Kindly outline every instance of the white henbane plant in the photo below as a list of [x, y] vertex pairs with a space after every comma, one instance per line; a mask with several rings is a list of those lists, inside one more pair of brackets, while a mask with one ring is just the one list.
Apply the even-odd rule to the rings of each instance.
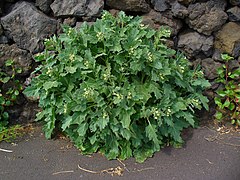
[[207, 99], [201, 92], [210, 85], [204, 78], [202, 73], [199, 69], [191, 70], [187, 59], [181, 54], [176, 52], [165, 45], [165, 38], [170, 37], [170, 32], [165, 28], [156, 31], [141, 24], [141, 18], [127, 16], [121, 11], [115, 19], [109, 12], [104, 12], [101, 19], [97, 20], [93, 25], [83, 24], [80, 29], [73, 29], [69, 27], [64, 27], [64, 33], [57, 37], [53, 37], [45, 41], [45, 51], [34, 58], [42, 64], [35, 71], [38, 75], [32, 80], [31, 84], [25, 91], [25, 95], [39, 97], [39, 106], [43, 109], [37, 116], [37, 120], [43, 120], [46, 138], [50, 138], [56, 128], [66, 133], [80, 150], [87, 155], [98, 151], [106, 155], [109, 160], [117, 158], [124, 159], [134, 156], [138, 162], [142, 162], [168, 143], [175, 145], [184, 143], [180, 135], [183, 128], [195, 125], [194, 109], [201, 109], [202, 105], [207, 108]]

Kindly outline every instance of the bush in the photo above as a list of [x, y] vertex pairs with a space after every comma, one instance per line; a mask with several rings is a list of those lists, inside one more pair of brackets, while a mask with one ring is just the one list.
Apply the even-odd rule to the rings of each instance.
[[222, 54], [222, 58], [225, 62], [225, 64], [221, 67], [217, 69], [218, 77], [216, 81], [217, 82], [222, 84], [223, 88], [217, 91], [217, 95], [214, 100], [217, 106], [217, 111], [215, 115], [216, 119], [219, 121], [231, 122], [233, 124], [240, 126], [240, 101], [239, 103], [240, 97], [240, 67], [232, 71], [229, 67], [229, 61], [233, 61], [235, 59], [227, 54]]
[[181, 54], [176, 52], [165, 45], [165, 38], [170, 37], [170, 31], [165, 28], [155, 31], [141, 24], [141, 18], [127, 16], [121, 11], [116, 19], [109, 12], [104, 12], [101, 19], [97, 20], [92, 26], [84, 22], [79, 30], [64, 26], [64, 33], [57, 37], [55, 36], [45, 41], [46, 50], [35, 57], [36, 61], [43, 63], [35, 70], [38, 74], [32, 81], [30, 86], [24, 91], [26, 95], [40, 98], [39, 105], [43, 110], [37, 114], [37, 120], [43, 120], [46, 138], [51, 138], [55, 128], [65, 132], [83, 153], [87, 154], [99, 151], [109, 159], [119, 158], [124, 159], [134, 156], [138, 162], [142, 162], [168, 143], [177, 145], [184, 142], [180, 135], [183, 128], [195, 125], [194, 108], [201, 109], [201, 104], [207, 109], [207, 99], [201, 92], [210, 85], [203, 77], [202, 71], [195, 69], [190, 69], [188, 60]]
[[[8, 60], [6, 60], [4, 65], [0, 70], [0, 133], [2, 133], [2, 131], [5, 131], [8, 124], [9, 116], [8, 112], [7, 111], [8, 108], [13, 107], [21, 90], [22, 90], [22, 86], [20, 84], [19, 80], [17, 80], [16, 75], [20, 73], [21, 73], [21, 69], [16, 69], [14, 65], [14, 61], [10, 59]], [[11, 71], [11, 75], [10, 75], [5, 72], [4, 73], [4, 69], [8, 69]], [[6, 88], [3, 88], [3, 86], [6, 86]], [[1, 142], [1, 137], [0, 140]]]

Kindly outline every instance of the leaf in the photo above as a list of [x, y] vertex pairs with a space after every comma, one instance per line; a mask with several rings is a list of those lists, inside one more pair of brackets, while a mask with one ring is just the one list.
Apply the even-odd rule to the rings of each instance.
[[72, 116], [69, 116], [66, 118], [65, 119], [63, 122], [61, 127], [64, 132], [66, 129], [67, 127], [68, 129], [71, 124], [73, 119], [72, 120]]
[[220, 98], [219, 97], [215, 97], [214, 100], [215, 104], [219, 107], [222, 108], [222, 103]]
[[131, 133], [130, 130], [123, 128], [120, 129], [120, 135], [121, 133], [122, 137], [129, 141], [131, 137]]
[[200, 86], [204, 88], [212, 86], [211, 85], [207, 80], [199, 79], [198, 79], [196, 80], [191, 84], [194, 86]]
[[174, 111], [179, 112], [177, 111], [183, 110], [187, 110], [187, 106], [185, 105], [186, 104], [180, 101], [176, 103], [175, 103], [173, 107]]
[[108, 125], [109, 121], [109, 117], [105, 118], [102, 117], [98, 118], [97, 123], [100, 129], [101, 130], [102, 130]]
[[174, 140], [175, 141], [180, 142], [178, 143], [183, 143], [183, 141], [180, 135], [181, 132], [179, 131], [183, 129], [176, 126], [173, 127], [170, 127], [169, 129], [169, 133], [170, 133]]
[[146, 135], [149, 139], [153, 141], [155, 146], [153, 147], [155, 147], [154, 151], [159, 151], [160, 149], [160, 144], [161, 142], [158, 138], [157, 131], [157, 127], [156, 125], [152, 125], [151, 126], [150, 121], [148, 125], [145, 129]]
[[120, 159], [123, 160], [124, 160], [131, 157], [132, 155], [131, 143], [129, 142], [126, 142], [122, 143], [120, 147], [121, 149], [120, 154], [121, 152], [120, 156]]
[[222, 97], [224, 97], [228, 94], [224, 91], [222, 90], [218, 90], [220, 91], [217, 91], [217, 94]]
[[121, 114], [119, 116], [120, 121], [123, 127], [124, 128], [129, 129], [129, 128], [131, 121], [131, 114], [134, 113], [129, 111], [123, 110]]
[[221, 112], [217, 111], [215, 115], [215, 116], [217, 120], [221, 120], [223, 116], [223, 114]]
[[141, 149], [136, 149], [133, 154], [134, 154], [134, 158], [135, 157], [137, 162], [139, 163], [143, 163], [147, 158], [152, 157], [152, 156], [154, 152], [155, 151], [151, 148], [139, 148]]
[[72, 74], [76, 72], [77, 68], [78, 67], [74, 67], [66, 66], [65, 68], [68, 73]]
[[88, 124], [87, 123], [83, 123], [79, 125], [77, 131], [79, 136], [83, 136], [81, 137], [85, 136], [86, 132], [88, 128]]
[[187, 112], [182, 112], [183, 116], [185, 119], [190, 125], [194, 127], [195, 123], [194, 117], [191, 113]]
[[72, 117], [72, 124], [76, 124], [80, 125], [81, 124], [85, 121], [87, 114], [82, 112], [75, 112]]
[[97, 143], [98, 138], [96, 134], [96, 132], [93, 136], [89, 137], [90, 143], [93, 145], [96, 141]]
[[47, 91], [52, 88], [55, 87], [57, 87], [61, 85], [61, 83], [56, 81], [51, 81], [53, 82], [48, 81], [43, 84], [43, 88]]
[[228, 99], [224, 102], [223, 107], [229, 107], [230, 103], [230, 101]]
[[235, 108], [235, 104], [231, 102], [228, 107], [229, 109], [229, 110], [233, 111]]

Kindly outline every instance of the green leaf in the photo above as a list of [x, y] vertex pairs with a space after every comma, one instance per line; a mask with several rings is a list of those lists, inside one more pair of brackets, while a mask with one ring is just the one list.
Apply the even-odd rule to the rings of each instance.
[[14, 63], [15, 62], [11, 59], [9, 59], [5, 61], [5, 66], [12, 66]]
[[67, 72], [68, 73], [72, 74], [76, 72], [77, 68], [78, 67], [74, 67], [66, 66], [65, 68]]
[[217, 106], [222, 108], [222, 103], [220, 98], [219, 97], [215, 97], [214, 99], [215, 103]]
[[86, 123], [81, 123], [83, 124], [79, 125], [77, 131], [79, 136], [82, 137], [80, 136], [85, 136], [86, 132], [88, 128], [88, 124]]
[[222, 90], [218, 90], [220, 91], [217, 91], [217, 94], [222, 97], [224, 97], [228, 94], [224, 91]]
[[230, 103], [230, 101], [228, 99], [224, 102], [223, 107], [229, 107]]
[[63, 122], [61, 127], [64, 132], [68, 127], [69, 129], [70, 124], [71, 126], [72, 120], [72, 116], [69, 116], [66, 118], [65, 119]]
[[233, 111], [235, 108], [235, 104], [231, 102], [228, 107], [229, 109], [229, 110]]
[[43, 84], [43, 88], [47, 91], [52, 88], [55, 87], [57, 87], [61, 85], [61, 83], [56, 81], [51, 81], [53, 82], [48, 81]]
[[124, 142], [126, 143], [122, 143], [124, 144], [120, 147], [121, 149], [120, 159], [123, 160], [124, 160], [131, 157], [132, 155], [131, 143], [129, 142]]
[[154, 152], [154, 150], [149, 147], [150, 148], [146, 148], [136, 149], [133, 154], [134, 154], [134, 158], [135, 157], [137, 162], [139, 163], [143, 163], [147, 158], [152, 157], [152, 156]]
[[215, 115], [215, 116], [217, 120], [221, 120], [223, 116], [223, 114], [221, 112], [217, 111]]
[[130, 140], [131, 136], [132, 136], [130, 130], [123, 128], [120, 129], [120, 134], [123, 135], [121, 136], [127, 140]]
[[121, 114], [119, 116], [121, 123], [123, 127], [124, 128], [129, 129], [129, 128], [131, 121], [131, 114], [133, 113], [125, 110], [123, 110]]
[[102, 117], [98, 118], [97, 123], [100, 129], [101, 130], [102, 130], [108, 125], [109, 121], [109, 117], [105, 118]]
[[152, 125], [151, 126], [150, 121], [148, 125], [145, 129], [146, 135], [149, 139], [153, 141], [155, 146], [153, 147], [155, 147], [154, 151], [158, 151], [160, 150], [160, 146], [161, 142], [158, 138], [157, 131], [157, 127], [156, 125]]

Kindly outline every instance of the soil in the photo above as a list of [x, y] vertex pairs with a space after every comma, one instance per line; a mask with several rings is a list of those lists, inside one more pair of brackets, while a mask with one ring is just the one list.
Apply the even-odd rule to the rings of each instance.
[[171, 147], [167, 147], [156, 153], [153, 158], [150, 158], [141, 164], [135, 162], [133, 158], [124, 161], [114, 160], [109, 161], [102, 155], [97, 153], [92, 156], [83, 156], [73, 145], [68, 139], [63, 136], [50, 140], [46, 140], [39, 125], [35, 127], [28, 127], [26, 130], [27, 134], [12, 143], [0, 142], [0, 149], [13, 151], [11, 152], [5, 152], [0, 150], [0, 180], [24, 180], [28, 179], [37, 180], [65, 180], [69, 179], [74, 180], [91, 180], [95, 179], [102, 180], [114, 179], [129, 180], [204, 180], [240, 180], [240, 132], [231, 132], [231, 130], [223, 128], [213, 129], [206, 126], [199, 127], [198, 129], [189, 129], [182, 134], [186, 142], [183, 147], [179, 149], [175, 149]]

